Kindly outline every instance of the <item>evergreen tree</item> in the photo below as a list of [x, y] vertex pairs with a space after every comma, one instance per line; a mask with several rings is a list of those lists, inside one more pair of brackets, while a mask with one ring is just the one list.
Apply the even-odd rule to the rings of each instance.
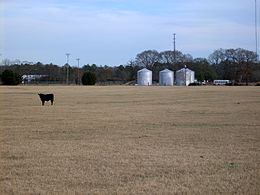
[[95, 85], [96, 81], [96, 75], [92, 72], [85, 72], [82, 77], [82, 84], [85, 85]]
[[2, 84], [5, 85], [16, 85], [20, 84], [22, 80], [21, 76], [14, 72], [10, 70], [6, 70], [2, 72], [1, 76]]

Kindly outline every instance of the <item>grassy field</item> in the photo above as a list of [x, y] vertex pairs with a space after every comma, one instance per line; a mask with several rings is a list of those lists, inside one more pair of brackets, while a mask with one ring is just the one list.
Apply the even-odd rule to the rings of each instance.
[[[59, 194], [63, 195], [84, 194], [260, 194], [260, 87], [143, 87], [125, 86], [91, 87], [69, 86], [18, 86], [8, 87], [0, 86], [0, 194]], [[38, 96], [39, 92], [43, 93], [51, 92], [55, 93], [55, 101], [52, 107], [49, 102], [42, 106]]]

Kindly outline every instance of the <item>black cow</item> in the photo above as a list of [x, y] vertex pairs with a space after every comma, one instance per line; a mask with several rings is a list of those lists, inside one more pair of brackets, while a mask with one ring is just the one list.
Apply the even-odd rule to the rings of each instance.
[[44, 105], [45, 101], [51, 101], [51, 105], [53, 105], [54, 99], [54, 94], [38, 94], [42, 102], [42, 107]]

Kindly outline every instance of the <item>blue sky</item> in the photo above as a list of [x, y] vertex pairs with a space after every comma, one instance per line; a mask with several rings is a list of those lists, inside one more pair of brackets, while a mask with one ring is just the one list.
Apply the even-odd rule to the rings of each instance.
[[[244, 48], [255, 52], [254, 15], [254, 0], [159, 0], [69, 0], [0, 0], [0, 48], [1, 58], [18, 59], [36, 62], [51, 63], [62, 65], [66, 63], [65, 53], [71, 53], [70, 60], [71, 65], [77, 65], [76, 58], [80, 58], [80, 64], [92, 64], [116, 66], [122, 64], [126, 64], [131, 60], [135, 58], [136, 54], [148, 49], [154, 49], [158, 51], [172, 50], [173, 46], [173, 33], [176, 33], [176, 45], [177, 49], [194, 57], [208, 57], [215, 49], [224, 48]], [[258, 19], [260, 10], [260, 2], [258, 2]], [[258, 31], [260, 31], [259, 22], [258, 23]]]

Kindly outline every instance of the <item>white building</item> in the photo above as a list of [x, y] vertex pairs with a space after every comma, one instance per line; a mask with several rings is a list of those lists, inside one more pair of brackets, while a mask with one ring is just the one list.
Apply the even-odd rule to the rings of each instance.
[[30, 82], [35, 81], [44, 77], [47, 77], [49, 75], [22, 75], [22, 82], [23, 84], [28, 83], [32, 83]]

